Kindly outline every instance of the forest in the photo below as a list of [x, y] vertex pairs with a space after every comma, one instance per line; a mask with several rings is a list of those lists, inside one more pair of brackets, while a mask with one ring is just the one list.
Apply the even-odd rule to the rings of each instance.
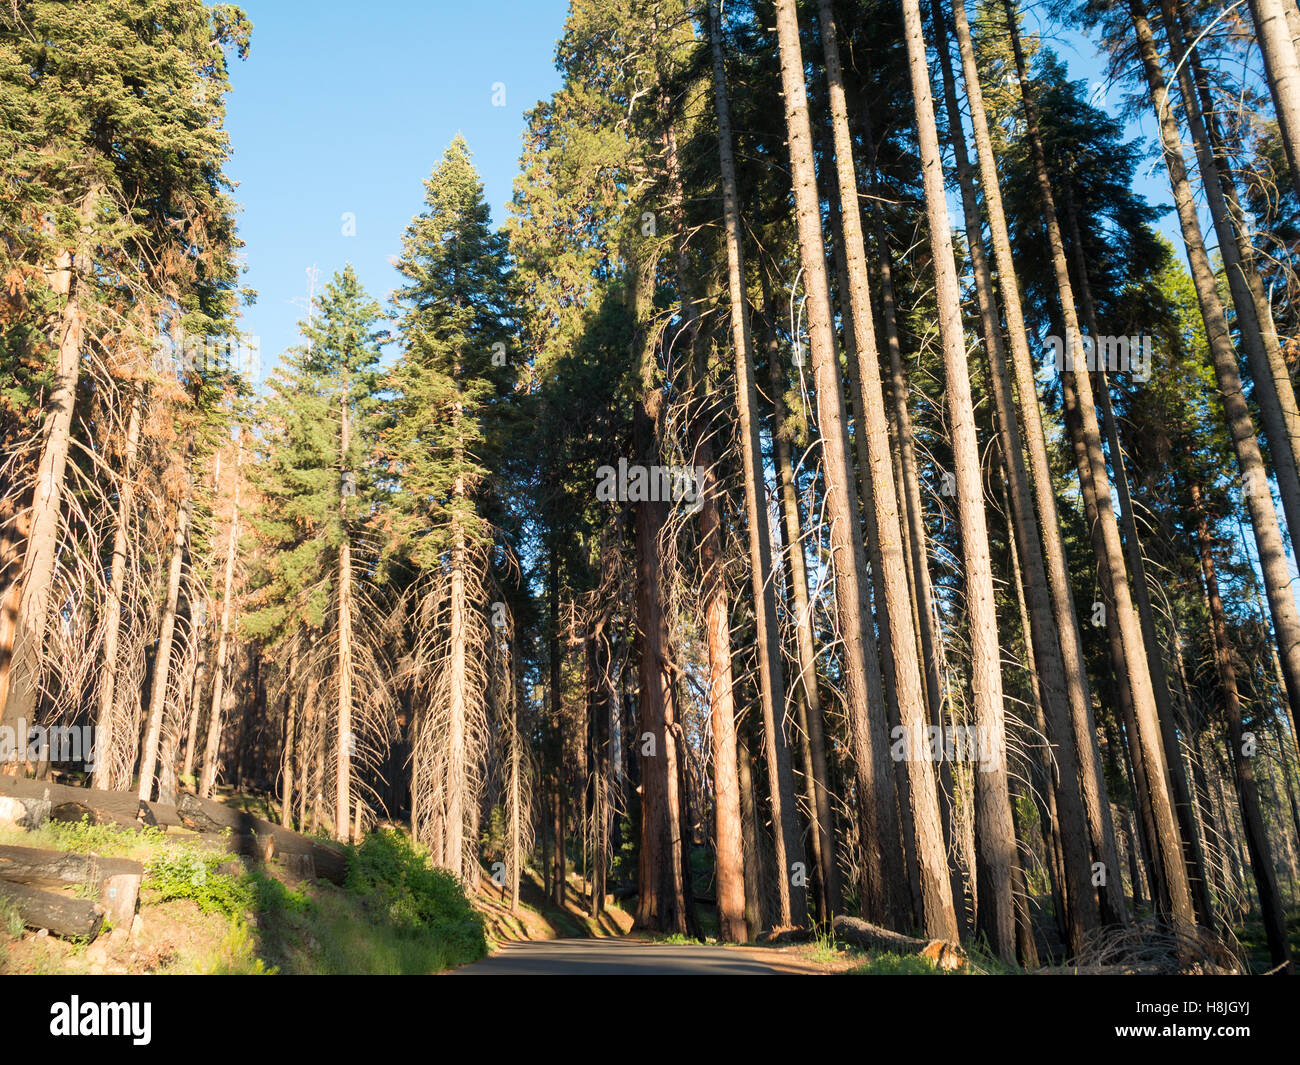
[[[422, 207], [393, 242], [396, 288], [369, 292], [351, 262], [330, 263], [304, 307], [296, 345], [253, 359], [240, 315], [250, 303], [225, 110], [236, 68], [256, 46], [255, 9], [198, 0], [4, 0], [0, 29], [0, 795], [155, 810], [220, 831], [222, 810], [254, 811], [281, 850], [382, 875], [381, 845], [502, 918], [545, 906], [673, 944], [829, 943], [969, 960], [984, 971], [1291, 972], [1300, 942], [1300, 613], [1293, 533], [1300, 519], [1300, 7], [1284, 0], [572, 0], [553, 54], [561, 88], [527, 110], [508, 215], [495, 223], [467, 138], [429, 146]], [[1058, 46], [1067, 34], [1099, 49], [1103, 91], [1072, 76]]]

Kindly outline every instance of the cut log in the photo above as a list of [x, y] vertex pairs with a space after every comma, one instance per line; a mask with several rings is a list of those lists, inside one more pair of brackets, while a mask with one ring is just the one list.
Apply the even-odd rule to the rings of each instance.
[[66, 883], [81, 884], [98, 883], [112, 876], [123, 875], [142, 876], [144, 871], [141, 863], [125, 859], [103, 857], [56, 850], [11, 846], [0, 846], [0, 880], [24, 883]]
[[25, 847], [0, 846], [0, 881], [31, 886], [50, 886], [64, 884], [92, 885], [98, 889], [100, 904], [116, 925], [129, 927], [135, 911], [144, 869], [140, 863], [128, 860]]
[[304, 836], [213, 800], [205, 800], [188, 793], [182, 795], [177, 808], [178, 815], [185, 826], [201, 834], [220, 833], [228, 829], [234, 834], [227, 850], [266, 861], [272, 856], [311, 855], [316, 877], [342, 885], [346, 877], [348, 857], [342, 849]]
[[926, 957], [939, 968], [947, 970], [958, 969], [966, 964], [966, 956], [959, 944], [937, 939], [927, 940], [906, 936], [852, 917], [841, 915], [834, 918], [833, 929], [839, 939], [866, 950], [888, 952], [905, 955], [920, 955]]
[[99, 900], [114, 927], [130, 929], [136, 912], [142, 878], [140, 874], [119, 873], [105, 878], [101, 885]]
[[158, 803], [143, 803], [132, 793], [73, 787], [52, 782], [0, 776], [0, 795], [23, 799], [47, 799], [52, 803], [51, 819], [79, 821], [87, 815], [96, 823], [113, 823], [131, 827], [143, 825], [174, 827], [181, 824], [174, 807]]
[[65, 938], [83, 938], [92, 940], [99, 934], [103, 920], [103, 913], [99, 906], [88, 900], [76, 899], [21, 884], [0, 880], [0, 898], [8, 901], [15, 907], [27, 927], [43, 929]]
[[50, 818], [51, 804], [45, 799], [0, 796], [0, 826], [11, 826], [31, 830], [39, 828]]

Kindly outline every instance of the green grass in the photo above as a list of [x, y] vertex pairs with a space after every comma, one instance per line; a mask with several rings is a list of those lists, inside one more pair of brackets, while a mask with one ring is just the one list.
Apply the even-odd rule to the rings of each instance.
[[387, 830], [371, 835], [350, 853], [348, 877], [342, 890], [320, 885], [312, 897], [254, 872], [246, 879], [252, 890], [255, 933], [265, 956], [274, 959], [281, 972], [320, 974], [424, 974], [442, 971], [482, 958], [487, 952], [482, 920], [451, 873], [431, 867], [426, 855], [400, 832]]
[[0, 828], [0, 844], [59, 850], [85, 854], [93, 853], [105, 857], [134, 857], [151, 854], [168, 842], [163, 830], [156, 827], [128, 828], [112, 824], [96, 825], [87, 817], [78, 822], [61, 822], [51, 821], [34, 831], [12, 828]]
[[845, 971], [845, 975], [959, 975], [961, 971], [955, 972], [947, 972], [936, 967], [927, 959], [918, 955], [902, 955], [890, 952], [883, 952], [878, 954], [874, 954], [866, 961]]
[[[36, 832], [0, 830], [0, 843], [133, 858], [146, 864], [141, 903], [146, 908], [180, 900], [193, 903], [208, 921], [220, 922], [217, 943], [200, 954], [177, 958], [168, 971], [226, 974], [320, 973], [424, 974], [442, 971], [485, 957], [487, 950], [483, 922], [454, 876], [431, 865], [425, 852], [400, 832], [389, 830], [372, 834], [359, 846], [349, 848], [349, 870], [343, 888], [320, 882], [290, 887], [260, 869], [217, 871], [235, 860], [229, 854], [204, 848], [185, 836], [169, 836], [155, 828], [136, 829], [112, 825], [98, 826], [85, 820], [75, 824], [51, 822]], [[0, 901], [0, 960], [8, 949], [6, 944], [23, 932], [14, 909]]]

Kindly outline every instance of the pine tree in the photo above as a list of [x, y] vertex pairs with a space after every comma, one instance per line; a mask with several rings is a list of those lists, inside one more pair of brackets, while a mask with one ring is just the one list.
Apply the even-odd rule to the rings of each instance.
[[243, 633], [273, 646], [290, 644], [304, 632], [330, 632], [335, 651], [325, 672], [337, 690], [335, 831], [340, 840], [349, 838], [353, 807], [351, 767], [357, 741], [353, 723], [356, 641], [352, 618], [358, 593], [353, 586], [353, 544], [368, 534], [365, 526], [375, 506], [377, 473], [372, 454], [377, 434], [379, 363], [383, 338], [379, 304], [367, 296], [350, 264], [329, 282], [300, 328], [306, 344], [287, 352], [272, 379], [263, 415], [272, 432], [250, 477], [261, 499], [252, 522], [262, 549], [256, 610], [242, 619]]
[[407, 283], [394, 295], [403, 353], [386, 383], [390, 393], [381, 445], [397, 490], [390, 495], [391, 551], [422, 572], [430, 584], [421, 606], [430, 624], [413, 657], [412, 681], [418, 693], [413, 785], [415, 830], [421, 839], [441, 839], [440, 865], [470, 879], [478, 867], [474, 854], [477, 787], [485, 737], [486, 678], [482, 650], [488, 638], [490, 560], [494, 532], [486, 515], [491, 471], [499, 454], [503, 398], [510, 392], [512, 323], [510, 271], [505, 236], [490, 229], [489, 210], [464, 137], [457, 135], [425, 184], [425, 208], [407, 228], [399, 268]]

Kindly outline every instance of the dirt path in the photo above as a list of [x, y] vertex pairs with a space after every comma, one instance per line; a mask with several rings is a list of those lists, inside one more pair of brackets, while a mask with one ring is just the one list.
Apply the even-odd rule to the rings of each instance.
[[757, 956], [761, 952], [706, 945], [668, 945], [624, 938], [610, 939], [561, 939], [507, 944], [494, 956], [456, 970], [458, 974], [481, 975], [777, 975], [816, 970], [782, 963], [783, 959], [767, 959]]

